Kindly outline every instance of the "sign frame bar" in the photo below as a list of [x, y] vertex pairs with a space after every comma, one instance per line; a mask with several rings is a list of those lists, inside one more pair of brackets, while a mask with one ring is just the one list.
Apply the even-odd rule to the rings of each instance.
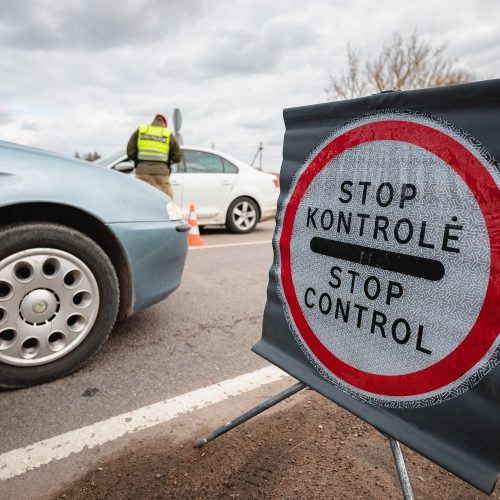
[[[266, 410], [287, 399], [293, 395], [304, 389], [314, 390], [302, 382], [297, 383], [275, 395], [211, 432], [206, 437], [196, 439], [194, 443], [195, 448], [201, 448], [206, 444], [258, 415]], [[389, 441], [400, 484], [403, 494], [403, 500], [414, 500], [414, 497], [408, 473], [399, 441], [387, 435]]]

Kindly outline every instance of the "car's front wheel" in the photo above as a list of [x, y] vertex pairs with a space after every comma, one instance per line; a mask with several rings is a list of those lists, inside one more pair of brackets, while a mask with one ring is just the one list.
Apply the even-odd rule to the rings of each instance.
[[0, 251], [0, 387], [21, 387], [45, 382], [69, 374], [90, 358], [101, 346], [112, 329], [117, 315], [119, 298], [119, 287], [114, 267], [105, 253], [94, 241], [76, 230], [57, 224], [34, 222], [13, 225], [0, 229], [1, 246]]
[[259, 217], [259, 209], [256, 203], [251, 198], [245, 197], [241, 197], [232, 202], [228, 210], [226, 222], [227, 227], [234, 233], [248, 233], [252, 231], [258, 223]]

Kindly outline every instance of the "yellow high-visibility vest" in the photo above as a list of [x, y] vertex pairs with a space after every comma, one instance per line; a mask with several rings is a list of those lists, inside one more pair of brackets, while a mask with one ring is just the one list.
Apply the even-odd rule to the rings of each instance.
[[137, 159], [141, 161], [155, 161], [167, 163], [170, 149], [170, 142], [171, 132], [168, 127], [164, 127], [149, 125], [143, 125], [138, 128], [137, 153]]

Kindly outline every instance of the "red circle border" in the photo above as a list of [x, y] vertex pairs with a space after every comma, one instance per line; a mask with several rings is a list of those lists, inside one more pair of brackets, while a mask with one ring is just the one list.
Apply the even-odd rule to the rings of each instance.
[[[500, 191], [491, 175], [480, 161], [464, 146], [451, 137], [434, 128], [414, 122], [391, 119], [365, 124], [347, 131], [324, 146], [315, 156], [300, 176], [285, 208], [279, 244], [282, 289], [292, 317], [301, 338], [323, 366], [335, 376], [352, 386], [375, 395], [407, 397], [425, 394], [445, 387], [461, 378], [487, 355], [497, 338], [500, 325], [500, 310], [498, 306], [500, 295], [500, 232], [495, 227], [497, 217], [496, 210], [500, 205]], [[458, 173], [476, 198], [486, 223], [490, 241], [490, 274], [484, 302], [475, 323], [463, 341], [448, 355], [434, 364], [422, 370], [402, 375], [379, 375], [359, 370], [342, 361], [327, 349], [316, 336], [304, 317], [298, 301], [292, 279], [290, 245], [295, 217], [300, 203], [307, 189], [318, 173], [336, 157], [349, 149], [364, 143], [384, 140], [405, 142], [423, 148], [443, 160]]]

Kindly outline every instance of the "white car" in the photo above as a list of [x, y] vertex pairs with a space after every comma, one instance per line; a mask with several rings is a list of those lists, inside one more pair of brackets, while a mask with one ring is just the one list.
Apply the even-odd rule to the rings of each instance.
[[[224, 153], [210, 149], [181, 146], [183, 157], [180, 163], [172, 165], [170, 179], [176, 204], [181, 207], [183, 216], [187, 218], [191, 204], [195, 205], [199, 226], [216, 225], [225, 225], [232, 231], [238, 233], [247, 233], [253, 230], [257, 223], [275, 217], [279, 192], [279, 181], [277, 175], [256, 170], [243, 162]], [[101, 159], [95, 163], [127, 173], [132, 172], [134, 167], [132, 162], [128, 161], [125, 153], [121, 152], [110, 157]]]

